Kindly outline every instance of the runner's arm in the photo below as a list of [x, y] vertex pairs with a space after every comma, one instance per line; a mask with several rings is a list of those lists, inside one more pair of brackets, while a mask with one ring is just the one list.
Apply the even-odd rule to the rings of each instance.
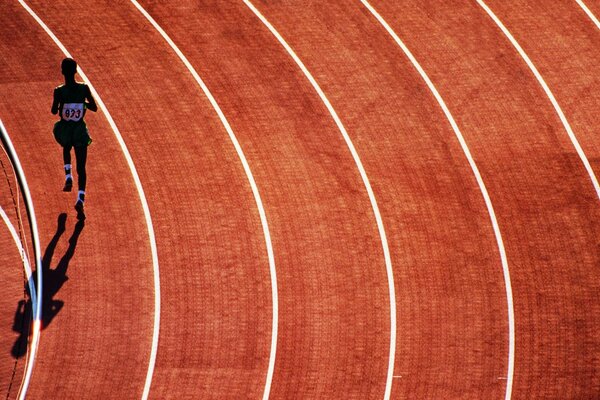
[[59, 109], [59, 105], [58, 92], [56, 88], [54, 91], [52, 107], [51, 108], [51, 113], [55, 115], [58, 113]]
[[86, 85], [86, 98], [87, 102], [85, 103], [85, 107], [91, 111], [96, 112], [98, 108], [94, 98], [90, 91], [89, 86]]

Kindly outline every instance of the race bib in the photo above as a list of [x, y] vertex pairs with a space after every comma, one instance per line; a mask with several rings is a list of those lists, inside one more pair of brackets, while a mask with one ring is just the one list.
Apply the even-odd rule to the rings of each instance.
[[70, 121], [78, 121], [82, 119], [83, 115], [84, 107], [84, 103], [64, 103], [62, 110], [62, 116], [63, 120]]

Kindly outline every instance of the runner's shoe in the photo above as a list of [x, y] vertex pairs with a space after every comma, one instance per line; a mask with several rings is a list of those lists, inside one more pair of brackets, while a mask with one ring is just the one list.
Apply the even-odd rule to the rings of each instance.
[[71, 177], [67, 177], [69, 178], [66, 178], [65, 183], [63, 189], [64, 192], [71, 192], [72, 190], [73, 183], [73, 179]]

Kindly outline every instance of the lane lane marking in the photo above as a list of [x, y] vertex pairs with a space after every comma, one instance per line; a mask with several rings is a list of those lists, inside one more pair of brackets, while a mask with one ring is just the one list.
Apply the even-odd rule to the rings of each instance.
[[[80, 67], [78, 67], [78, 71], [81, 77], [88, 85], [99, 107], [102, 111], [111, 127], [124, 155], [134, 180], [137, 191], [139, 196], [147, 226], [147, 231], [149, 238], [153, 267], [154, 289], [155, 298], [154, 311], [154, 321], [151, 351], [144, 391], [143, 399], [147, 398], [149, 388], [155, 365], [158, 344], [160, 323], [160, 280], [158, 256], [155, 235], [148, 203], [139, 176], [132, 158], [121, 134], [116, 124], [104, 103], [98, 93]], [[17, 0], [24, 8], [38, 23], [67, 57], [73, 58], [65, 47], [48, 27], [28, 5], [22, 0]]]
[[376, 199], [367, 175], [356, 149], [338, 115], [323, 91], [306, 67], [291, 47], [271, 24], [258, 10], [249, 0], [243, 0], [248, 7], [261, 21], [275, 37], [297, 64], [311, 84], [327, 108], [341, 133], [350, 151], [359, 171], [364, 185], [368, 194], [376, 221], [381, 241], [385, 262], [388, 283], [390, 303], [390, 344], [388, 368], [384, 398], [389, 400], [391, 393], [396, 345], [396, 308], [395, 289], [392, 264], [387, 238], [382, 219]]
[[[29, 254], [29, 250], [26, 242], [23, 244], [16, 229], [5, 212], [0, 205], [0, 215], [7, 226], [20, 253], [29, 287], [30, 289], [32, 305], [32, 315], [35, 315], [36, 299], [35, 283], [33, 279], [33, 271], [27, 254]], [[16, 203], [15, 205], [17, 214], [16, 216], [18, 221], [19, 231], [23, 232], [24, 228], [21, 218], [22, 218], [20, 210], [19, 201], [20, 201], [19, 190], [16, 190]], [[1, 129], [4, 130], [4, 134], [8, 136], [8, 134], [0, 118]], [[16, 182], [18, 182], [18, 177], [16, 171], [13, 170], [13, 174]], [[8, 155], [7, 150], [2, 147], [2, 149], [8, 159], [10, 160], [10, 156]]]
[[585, 12], [594, 23], [597, 27], [599, 30], [600, 28], [600, 22], [592, 12], [586, 5], [582, 0], [576, 0], [576, 1], [579, 5]]
[[30, 262], [27, 256], [26, 251], [20, 238], [14, 226], [5, 212], [0, 205], [0, 216], [4, 222], [7, 227], [16, 246], [20, 254], [31, 295], [31, 299], [33, 308], [33, 315], [35, 315], [36, 293], [32, 271]]
[[28, 284], [30, 288], [32, 307], [33, 323], [31, 337], [31, 345], [29, 349], [29, 355], [26, 362], [24, 377], [20, 385], [18, 396], [19, 400], [25, 400], [32, 375], [41, 335], [42, 303], [43, 278], [42, 273], [42, 259], [36, 215], [27, 181], [18, 156], [6, 129], [2, 121], [0, 119], [0, 133], [3, 142], [7, 147], [6, 151], [13, 166], [20, 187], [23, 192], [23, 196], [28, 212], [28, 217], [34, 250], [34, 256], [36, 260], [37, 292], [34, 286], [30, 266]]
[[264, 400], [268, 399], [270, 392], [274, 369], [276, 354], [278, 331], [278, 294], [276, 268], [273, 247], [272, 248], [271, 236], [265, 211], [258, 187], [252, 173], [248, 162], [236, 136], [229, 123], [216, 100], [195, 69], [178, 47], [154, 19], [136, 0], [130, 0], [134, 5], [146, 18], [154, 27], [171, 47], [181, 60], [194, 78], [213, 107], [233, 144], [237, 154], [242, 164], [253, 194], [259, 213], [268, 256], [270, 272], [272, 292], [272, 335], [269, 362], [263, 396]]
[[375, 9], [365, 0], [361, 0], [362, 4], [367, 8], [385, 29], [399, 46], [419, 73], [438, 102], [450, 124], [461, 146], [476, 179], [485, 202], [494, 232], [499, 250], [503, 272], [506, 293], [508, 313], [509, 337], [509, 352], [508, 356], [507, 381], [505, 396], [505, 400], [510, 400], [512, 393], [512, 388], [514, 372], [515, 352], [515, 328], [513, 295], [509, 269], [507, 258], [502, 236], [493, 205], [487, 189], [476, 163], [464, 138], [448, 107], [433, 83], [417, 60], [391, 27]]
[[600, 199], [600, 185], [591, 166], [570, 125], [567, 119], [552, 92], [539, 72], [531, 60], [510, 32], [488, 6], [481, 0], [476, 1], [487, 13], [509, 40], [529, 67], [550, 100], [563, 125], [585, 168], [592, 182], [598, 198]]
[[[15, 205], [17, 217], [18, 227], [20, 232], [24, 232], [25, 230], [22, 219], [21, 208], [19, 204], [20, 200], [20, 191], [17, 189], [16, 194]], [[12, 168], [14, 180], [18, 183], [18, 177], [17, 172]], [[23, 242], [26, 253], [30, 254], [28, 246], [27, 241]], [[2, 147], [3, 152], [10, 161], [10, 157], [8, 154], [6, 148]], [[8, 134], [5, 130], [5, 133], [8, 137]], [[11, 192], [12, 194], [12, 189]]]
[[[7, 227], [20, 254], [28, 285], [31, 299], [32, 311], [32, 315], [35, 316], [37, 307], [36, 301], [36, 291], [31, 266], [25, 250], [21, 241], [12, 223], [9, 219], [4, 210], [0, 206], [0, 215]], [[18, 394], [19, 400], [25, 399], [35, 359], [36, 351], [31, 351], [28, 348], [28, 355], [26, 363], [24, 378], [22, 379]], [[34, 324], [35, 329], [32, 333], [32, 342], [36, 341], [33, 336], [39, 336], [41, 325], [39, 324]]]

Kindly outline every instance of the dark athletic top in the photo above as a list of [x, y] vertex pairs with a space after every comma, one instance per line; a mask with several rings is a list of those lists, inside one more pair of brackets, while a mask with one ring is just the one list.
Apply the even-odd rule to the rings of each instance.
[[54, 97], [59, 103], [58, 109], [61, 120], [66, 121], [83, 122], [83, 118], [85, 114], [85, 101], [86, 97], [91, 97], [90, 89], [85, 83], [76, 83], [73, 85], [61, 85], [55, 88], [54, 93]]

